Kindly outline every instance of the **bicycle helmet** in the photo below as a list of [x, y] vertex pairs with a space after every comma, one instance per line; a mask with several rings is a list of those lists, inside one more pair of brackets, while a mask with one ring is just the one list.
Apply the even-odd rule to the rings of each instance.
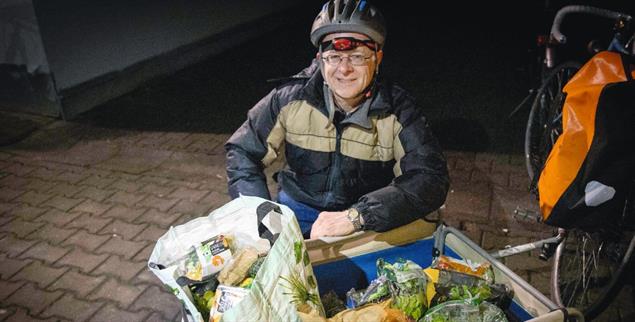
[[311, 41], [314, 46], [318, 47], [321, 39], [328, 34], [339, 32], [352, 32], [366, 35], [381, 47], [384, 43], [386, 35], [386, 31], [384, 17], [376, 7], [364, 0], [331, 0], [325, 3], [313, 23], [310, 35]]

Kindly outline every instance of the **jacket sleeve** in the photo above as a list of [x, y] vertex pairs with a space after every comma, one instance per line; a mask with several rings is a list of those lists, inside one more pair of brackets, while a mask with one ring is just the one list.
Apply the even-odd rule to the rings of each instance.
[[225, 144], [226, 158], [226, 167], [228, 179], [228, 190], [231, 198], [237, 198], [240, 194], [271, 199], [264, 170], [268, 164], [263, 163], [266, 155], [269, 160], [274, 153], [274, 160], [278, 151], [267, 142], [268, 137], [276, 123], [280, 109], [277, 90], [274, 89], [254, 106], [248, 113], [248, 118], [233, 134]]
[[428, 125], [427, 121], [419, 112], [415, 111], [395, 138], [395, 144], [403, 147], [403, 156], [397, 161], [400, 172], [388, 186], [362, 196], [353, 207], [359, 211], [365, 221], [364, 230], [386, 231], [409, 223], [426, 215], [439, 208], [445, 201], [449, 187], [449, 178], [446, 160], [437, 141]]

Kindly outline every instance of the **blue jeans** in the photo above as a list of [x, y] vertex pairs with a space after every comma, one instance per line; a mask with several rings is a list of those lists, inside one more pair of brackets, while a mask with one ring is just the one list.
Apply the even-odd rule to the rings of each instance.
[[300, 228], [305, 239], [310, 238], [310, 234], [312, 226], [321, 211], [304, 204], [297, 201], [293, 199], [282, 190], [278, 192], [278, 202], [287, 206], [294, 212], [299, 224]]

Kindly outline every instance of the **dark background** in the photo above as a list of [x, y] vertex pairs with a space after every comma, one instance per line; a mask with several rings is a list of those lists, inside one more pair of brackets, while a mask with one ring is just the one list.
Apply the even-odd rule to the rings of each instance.
[[[566, 2], [516, 1], [465, 4], [449, 1], [432, 6], [422, 2], [374, 1], [386, 16], [388, 33], [381, 73], [411, 91], [425, 111], [444, 149], [451, 150], [518, 153], [522, 151], [525, 122], [529, 110], [528, 105], [510, 118], [510, 113], [535, 85], [533, 69], [537, 58], [535, 36], [548, 32], [553, 14]], [[135, 91], [104, 104], [81, 116], [80, 121], [108, 127], [164, 131], [231, 133], [245, 120], [247, 111], [274, 86], [265, 80], [294, 74], [310, 63], [316, 52], [309, 41], [310, 26], [322, 2], [310, 1], [288, 13], [288, 23], [277, 30], [172, 75], [153, 80]], [[571, 54], [583, 52], [587, 39], [605, 36], [611, 30], [611, 23], [602, 20], [574, 17], [562, 27], [570, 39]], [[585, 1], [576, 4], [588, 4], [632, 13], [632, 3], [625, 1]]]

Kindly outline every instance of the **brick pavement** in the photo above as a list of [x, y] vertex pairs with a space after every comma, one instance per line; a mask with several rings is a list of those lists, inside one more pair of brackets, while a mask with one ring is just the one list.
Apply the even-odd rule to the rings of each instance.
[[[92, 127], [84, 124], [58, 121], [50, 124], [19, 143], [0, 148], [0, 321], [162, 321], [179, 319], [179, 306], [174, 297], [163, 289], [158, 279], [146, 269], [147, 260], [157, 238], [170, 227], [205, 214], [228, 201], [222, 145], [228, 135], [196, 133], [145, 132]], [[488, 250], [548, 235], [551, 230], [537, 224], [517, 223], [509, 215], [516, 206], [536, 207], [526, 191], [527, 181], [521, 156], [446, 151], [451, 171], [452, 185], [444, 213], [446, 220]], [[527, 254], [507, 258], [506, 264], [534, 285], [547, 292], [549, 266]]]

